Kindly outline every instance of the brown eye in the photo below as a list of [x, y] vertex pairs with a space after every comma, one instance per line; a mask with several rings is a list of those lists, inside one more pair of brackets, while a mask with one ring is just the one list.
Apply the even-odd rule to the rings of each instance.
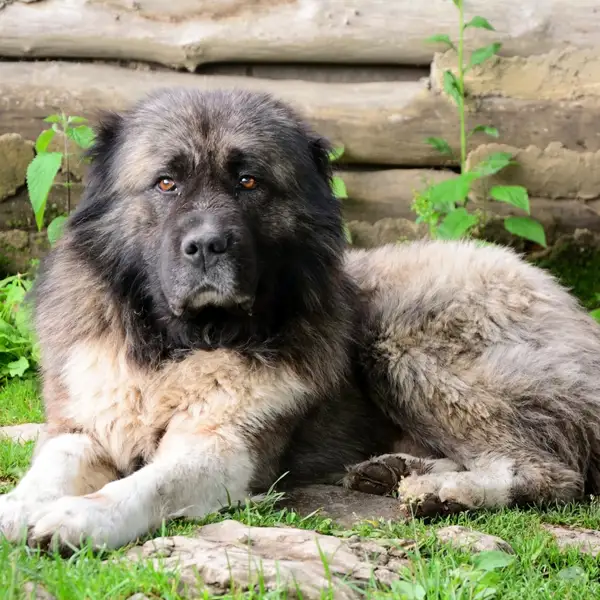
[[173, 192], [177, 190], [176, 182], [170, 178], [165, 177], [160, 179], [157, 183], [157, 187], [159, 191], [167, 193], [168, 192]]
[[242, 176], [239, 181], [239, 183], [243, 188], [247, 190], [251, 190], [255, 188], [257, 184], [256, 180], [254, 177], [250, 176]]

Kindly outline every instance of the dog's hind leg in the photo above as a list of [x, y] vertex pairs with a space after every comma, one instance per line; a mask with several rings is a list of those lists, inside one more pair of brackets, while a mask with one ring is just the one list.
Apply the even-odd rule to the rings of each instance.
[[396, 491], [401, 480], [412, 475], [416, 476], [435, 473], [459, 472], [465, 469], [450, 459], [440, 458], [421, 458], [402, 453], [393, 453], [373, 457], [368, 460], [349, 467], [343, 481], [343, 485], [348, 489], [378, 495], [386, 495]]
[[545, 462], [541, 460], [521, 460], [500, 455], [480, 456], [471, 466], [470, 470], [458, 472], [442, 472], [423, 474], [412, 474], [400, 481], [398, 489], [400, 499], [410, 513], [417, 517], [426, 517], [447, 514], [464, 510], [485, 508], [490, 509], [541, 502], [578, 500], [583, 494], [584, 484], [582, 475], [556, 460], [551, 458]]

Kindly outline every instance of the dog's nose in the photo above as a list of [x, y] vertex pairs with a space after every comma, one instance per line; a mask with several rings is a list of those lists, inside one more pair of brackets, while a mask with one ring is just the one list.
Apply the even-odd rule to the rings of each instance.
[[227, 251], [229, 243], [229, 237], [225, 231], [215, 229], [204, 226], [196, 229], [185, 235], [181, 244], [181, 251], [186, 260], [197, 266], [204, 264], [208, 268], [217, 260], [218, 256], [223, 254]]

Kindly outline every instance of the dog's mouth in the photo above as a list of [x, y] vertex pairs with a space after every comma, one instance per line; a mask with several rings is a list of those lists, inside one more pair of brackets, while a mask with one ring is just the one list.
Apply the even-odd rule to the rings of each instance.
[[246, 294], [237, 294], [225, 293], [217, 287], [212, 285], [202, 285], [183, 297], [169, 299], [169, 307], [173, 315], [177, 317], [181, 317], [186, 313], [196, 313], [209, 306], [229, 308], [239, 308], [244, 312], [251, 314], [254, 301], [254, 297]]

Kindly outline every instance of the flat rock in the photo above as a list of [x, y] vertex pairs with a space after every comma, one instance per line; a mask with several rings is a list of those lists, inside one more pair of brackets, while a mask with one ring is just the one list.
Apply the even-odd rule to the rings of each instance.
[[399, 577], [400, 570], [407, 565], [406, 549], [415, 545], [411, 540], [363, 540], [357, 536], [349, 539], [343, 539], [310, 531], [285, 527], [253, 527], [231, 520], [199, 528], [196, 537], [173, 536], [156, 538], [128, 551], [125, 558], [133, 561], [150, 560], [156, 568], [179, 572], [183, 586], [187, 587], [187, 592], [197, 591], [202, 587], [212, 593], [223, 593], [231, 590], [233, 586], [240, 591], [254, 589], [259, 585], [266, 590], [286, 591], [290, 598], [321, 599], [323, 591], [332, 589], [334, 599], [347, 600], [363, 597], [358, 589], [366, 587], [372, 578], [381, 583], [388, 583]]
[[0, 438], [7, 438], [15, 442], [23, 443], [25, 442], [37, 440], [43, 428], [43, 424], [35, 423], [26, 423], [23, 424], [0, 427]]
[[448, 543], [455, 548], [472, 552], [495, 551], [501, 551], [512, 554], [514, 553], [513, 548], [505, 541], [498, 537], [480, 532], [461, 526], [449, 526], [440, 529], [435, 532], [439, 541]]
[[348, 490], [338, 486], [316, 484], [296, 488], [285, 492], [285, 497], [280, 501], [280, 505], [294, 510], [303, 516], [319, 510], [319, 515], [330, 518], [340, 526], [349, 528], [359, 521], [383, 519], [388, 520], [405, 520], [400, 511], [400, 505], [397, 499], [369, 494]]
[[561, 549], [576, 547], [582, 552], [596, 556], [600, 555], [600, 531], [575, 527], [556, 526], [549, 524], [543, 524], [542, 527], [552, 535]]

